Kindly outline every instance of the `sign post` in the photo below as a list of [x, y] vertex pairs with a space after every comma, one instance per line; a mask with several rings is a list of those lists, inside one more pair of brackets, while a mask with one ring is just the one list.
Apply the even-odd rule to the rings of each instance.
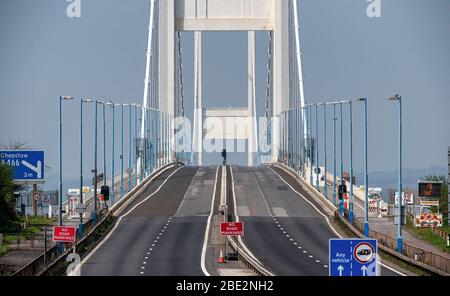
[[[229, 236], [244, 236], [244, 223], [242, 222], [221, 222], [220, 225], [220, 235], [228, 237]], [[239, 242], [238, 240], [237, 247], [237, 256], [239, 256]]]
[[373, 239], [329, 239], [329, 276], [376, 276], [378, 273], [378, 265], [377, 258], [378, 254], [377, 247], [377, 240]]
[[56, 242], [68, 242], [75, 243], [76, 239], [76, 229], [75, 227], [63, 226], [54, 226], [53, 231], [53, 241]]

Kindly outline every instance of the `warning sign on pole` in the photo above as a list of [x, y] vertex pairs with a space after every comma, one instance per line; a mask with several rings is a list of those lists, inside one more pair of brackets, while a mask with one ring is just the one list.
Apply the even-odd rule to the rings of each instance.
[[220, 232], [221, 236], [243, 236], [244, 234], [244, 227], [243, 222], [221, 222], [220, 227]]
[[58, 242], [75, 242], [76, 238], [76, 228], [74, 227], [59, 226], [55, 226], [53, 229], [53, 241]]

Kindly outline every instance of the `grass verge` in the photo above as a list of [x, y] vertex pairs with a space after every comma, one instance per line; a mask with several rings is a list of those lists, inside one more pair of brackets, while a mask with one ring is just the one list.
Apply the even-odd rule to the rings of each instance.
[[[419, 228], [415, 227], [412, 223], [412, 220], [408, 218], [406, 226], [407, 230], [408, 230], [415, 235], [420, 239], [421, 239], [428, 242], [441, 250], [445, 252], [450, 253], [450, 247], [447, 247], [446, 242], [446, 240], [432, 232], [433, 231], [429, 228]], [[450, 233], [450, 230], [448, 226], [443, 228], [443, 229]]]

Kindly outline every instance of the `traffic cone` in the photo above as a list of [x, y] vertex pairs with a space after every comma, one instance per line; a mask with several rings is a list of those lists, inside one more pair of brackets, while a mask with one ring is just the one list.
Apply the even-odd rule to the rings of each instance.
[[221, 249], [220, 254], [218, 261], [218, 263], [225, 263], [225, 257], [224, 259], [223, 249]]

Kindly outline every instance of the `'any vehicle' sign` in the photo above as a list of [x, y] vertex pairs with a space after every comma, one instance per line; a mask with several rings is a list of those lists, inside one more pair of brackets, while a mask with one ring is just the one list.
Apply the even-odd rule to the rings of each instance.
[[59, 226], [55, 226], [53, 229], [53, 241], [60, 242], [75, 242], [76, 238], [76, 228], [74, 227]]
[[243, 236], [244, 234], [244, 227], [243, 222], [221, 222], [220, 227], [220, 232], [221, 236]]
[[373, 239], [330, 239], [329, 244], [329, 276], [375, 276], [378, 274], [377, 257], [377, 240]]

